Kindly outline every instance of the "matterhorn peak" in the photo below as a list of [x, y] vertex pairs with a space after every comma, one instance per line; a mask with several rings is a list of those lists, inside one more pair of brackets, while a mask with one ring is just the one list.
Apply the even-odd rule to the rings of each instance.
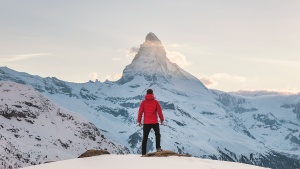
[[161, 42], [154, 33], [150, 32], [149, 32], [146, 37], [145, 41], [148, 42], [146, 41], [153, 42]]
[[[153, 82], [168, 83], [173, 83], [173, 81], [185, 81], [181, 84], [188, 82], [197, 83], [198, 86], [202, 86], [205, 88], [202, 83], [198, 79], [179, 67], [177, 64], [171, 62], [168, 58], [165, 50], [161, 42], [154, 33], [150, 32], [147, 35], [144, 43], [140, 45], [139, 51], [137, 53], [131, 64], [124, 69], [122, 78], [117, 82], [120, 84], [124, 84], [131, 81], [137, 77], [144, 77], [145, 80]], [[184, 86], [189, 86], [188, 84]]]

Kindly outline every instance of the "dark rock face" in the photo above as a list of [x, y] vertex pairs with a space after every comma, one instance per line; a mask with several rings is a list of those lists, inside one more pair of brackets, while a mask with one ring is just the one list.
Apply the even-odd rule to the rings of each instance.
[[155, 42], [161, 42], [154, 33], [150, 32], [151, 33], [148, 33], [146, 37], [146, 41]]
[[107, 151], [105, 150], [88, 150], [84, 153], [82, 154], [77, 158], [82, 158], [96, 156], [107, 154], [111, 154]]
[[263, 123], [265, 124], [262, 126], [257, 126], [259, 127], [270, 128], [271, 130], [275, 130], [279, 129], [281, 124], [278, 121], [272, 113], [267, 113], [269, 114], [256, 114], [258, 115], [254, 114], [253, 117], [254, 119]]
[[176, 153], [172, 151], [168, 150], [163, 150], [165, 151], [157, 152], [149, 153], [145, 155], [142, 156], [145, 157], [162, 157], [177, 156], [184, 157], [188, 157], [187, 155], [179, 154]]
[[99, 111], [113, 115], [115, 117], [121, 116], [122, 117], [125, 119], [127, 119], [129, 116], [129, 114], [127, 110], [122, 108], [112, 108], [104, 106], [99, 106], [95, 109], [98, 111]]
[[295, 107], [296, 108], [292, 111], [297, 115], [297, 119], [300, 120], [300, 103], [298, 103]]
[[142, 141], [142, 137], [141, 133], [137, 132], [136, 132], [130, 136], [128, 142], [128, 143], [132, 145], [129, 147], [133, 148], [136, 147], [138, 143]]

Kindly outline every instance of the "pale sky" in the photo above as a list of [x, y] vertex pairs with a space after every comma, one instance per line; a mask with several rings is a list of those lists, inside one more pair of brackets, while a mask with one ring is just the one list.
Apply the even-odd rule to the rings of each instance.
[[80, 1], [76, 0], [0, 0], [0, 66], [6, 66], [15, 70], [45, 77], [56, 77], [62, 80], [74, 82], [85, 82], [97, 79], [104, 81], [105, 79], [116, 80], [120, 77], [125, 66], [131, 63], [134, 53], [130, 49], [143, 43], [147, 33], [152, 32], [161, 40], [171, 60], [178, 63], [185, 70], [202, 80], [210, 88], [225, 91], [250, 90], [267, 90], [300, 92], [300, 0], [200, 0], [126, 0], [113, 0], [109, 1], [99, 0]]

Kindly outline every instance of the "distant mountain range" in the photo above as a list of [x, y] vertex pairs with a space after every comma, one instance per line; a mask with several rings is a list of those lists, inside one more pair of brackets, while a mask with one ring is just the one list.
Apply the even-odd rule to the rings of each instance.
[[[50, 78], [44, 78], [15, 71], [5, 67], [0, 68], [1, 91], [0, 114], [0, 123], [1, 139], [14, 140], [12, 147], [19, 146], [25, 144], [36, 147], [32, 151], [34, 155], [41, 149], [53, 151], [53, 147], [47, 145], [55, 143], [56, 155], [48, 156], [47, 160], [55, 160], [67, 158], [69, 154], [74, 154], [88, 147], [106, 148], [113, 153], [141, 153], [142, 128], [138, 127], [136, 121], [138, 108], [148, 88], [153, 88], [155, 97], [160, 101], [166, 120], [165, 126], [161, 126], [162, 140], [162, 148], [198, 157], [240, 162], [274, 168], [294, 169], [300, 166], [300, 95], [259, 95], [253, 97], [207, 89], [197, 78], [190, 74], [168, 59], [164, 48], [160, 40], [153, 33], [149, 33], [132, 62], [124, 69], [122, 78], [115, 82], [109, 81], [103, 82], [71, 83], [60, 80], [54, 77]], [[81, 120], [90, 125], [90, 133], [94, 133], [95, 140], [87, 135], [83, 140], [79, 134], [85, 126]], [[7, 153], [0, 157], [8, 164], [6, 157], [22, 166], [22, 160]], [[56, 105], [49, 109], [38, 109], [45, 99]], [[10, 109], [26, 115], [26, 119], [9, 115], [12, 112], [2, 113]], [[148, 145], [149, 152], [154, 150], [154, 134], [150, 134]], [[51, 123], [51, 119], [45, 120], [48, 112], [61, 123], [56, 126]], [[20, 128], [22, 125], [25, 131], [22, 135], [8, 130], [12, 128]], [[30, 116], [24, 107], [37, 111], [40, 116]], [[73, 143], [78, 149], [73, 149], [68, 141], [73, 139], [78, 141]], [[38, 146], [34, 146], [40, 142], [35, 137], [44, 139], [46, 143]], [[71, 115], [75, 120], [68, 120], [68, 115], [59, 116], [60, 112]], [[14, 94], [2, 96], [5, 90], [14, 91]], [[29, 93], [22, 93], [22, 88], [31, 89]], [[33, 142], [25, 142], [31, 134]], [[62, 135], [65, 131], [69, 133], [75, 132], [77, 136], [71, 134]], [[40, 99], [44, 100], [32, 104], [32, 100]], [[71, 147], [65, 148], [60, 145], [67, 143]], [[41, 157], [33, 163], [44, 162]], [[49, 126], [49, 130], [43, 129], [42, 125]], [[33, 129], [32, 124], [40, 126]], [[35, 93], [31, 100], [31, 91]], [[24, 120], [35, 121], [33, 124]], [[36, 159], [30, 155], [29, 160]], [[18, 139], [14, 134], [21, 135]], [[25, 152], [30, 150], [24, 149]]]

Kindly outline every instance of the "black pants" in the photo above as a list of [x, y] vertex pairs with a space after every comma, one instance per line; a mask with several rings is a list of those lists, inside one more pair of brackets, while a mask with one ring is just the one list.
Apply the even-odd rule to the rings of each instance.
[[160, 133], [159, 125], [158, 123], [156, 124], [144, 124], [143, 128], [143, 132], [142, 149], [142, 155], [146, 154], [146, 149], [148, 137], [150, 131], [153, 127], [155, 133], [156, 139], [156, 149], [162, 148], [160, 146], [160, 136], [161, 138]]

